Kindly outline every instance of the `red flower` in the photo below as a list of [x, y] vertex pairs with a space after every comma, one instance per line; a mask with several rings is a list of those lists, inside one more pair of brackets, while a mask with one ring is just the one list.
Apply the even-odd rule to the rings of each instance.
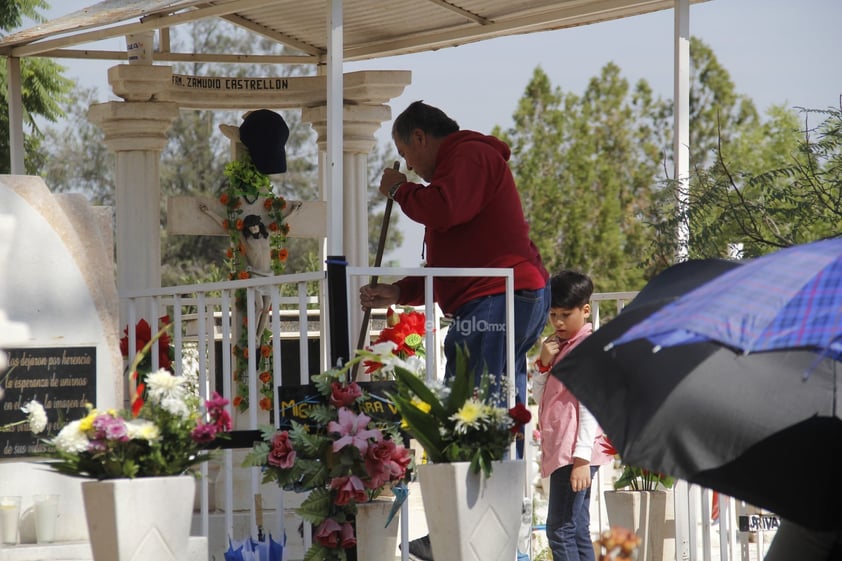
[[520, 428], [531, 420], [532, 415], [528, 408], [522, 403], [518, 403], [508, 411], [509, 416], [514, 420], [515, 424], [511, 429], [513, 433], [518, 432]]
[[229, 196], [227, 193], [223, 193], [219, 198], [219, 200], [223, 205], [227, 205], [229, 201]]
[[269, 397], [264, 397], [260, 399], [259, 405], [262, 410], [268, 411], [272, 409], [272, 401]]
[[244, 223], [242, 219], [238, 218], [236, 221], [236, 229], [238, 230], [242, 230]]
[[353, 526], [348, 522], [343, 523], [340, 531], [341, 541], [341, 547], [347, 549], [356, 546], [356, 541]]
[[338, 548], [340, 541], [340, 533], [342, 528], [338, 522], [331, 518], [326, 518], [317, 528], [314, 537], [318, 543], [327, 548]]
[[261, 382], [261, 383], [266, 384], [270, 383], [272, 379], [272, 374], [268, 371], [264, 371], [260, 373], [258, 377]]
[[239, 407], [242, 402], [242, 397], [238, 395], [233, 398], [232, 405], [236, 407]]
[[263, 358], [268, 358], [271, 356], [272, 350], [271, 346], [264, 344], [265, 345], [261, 345], [260, 351]]
[[361, 397], [362, 393], [361, 389], [357, 383], [353, 382], [347, 385], [345, 385], [335, 380], [331, 385], [332, 391], [329, 399], [331, 404], [336, 407], [350, 407], [357, 398]]
[[604, 453], [611, 456], [615, 456], [619, 454], [618, 452], [608, 438], [606, 436], [602, 439], [601, 444], [603, 448]]
[[368, 497], [362, 480], [356, 475], [349, 475], [351, 476], [338, 477], [331, 480], [330, 488], [336, 491], [335, 504], [340, 506], [345, 505], [351, 502], [363, 503], [368, 501]]
[[[172, 362], [170, 355], [170, 348], [171, 342], [169, 333], [165, 332], [158, 338], [158, 367], [170, 370]], [[145, 319], [141, 319], [136, 323], [135, 334], [136, 344], [135, 349], [135, 353], [139, 353], [149, 342], [152, 338], [151, 326]], [[129, 354], [128, 349], [129, 342], [128, 327], [124, 328], [124, 335], [121, 339], [119, 344], [121, 353], [123, 357], [128, 358]], [[159, 323], [162, 328], [170, 324], [171, 320], [167, 314], [159, 318]], [[142, 362], [147, 368], [151, 368], [151, 363], [148, 359], [148, 357], [144, 357]]]
[[285, 248], [283, 248], [278, 251], [278, 259], [283, 262], [287, 260], [288, 258], [288, 250]]
[[263, 205], [264, 209], [268, 210], [272, 210], [271, 209], [273, 205], [273, 199], [271, 198], [266, 198], [264, 201]]
[[296, 453], [291, 442], [287, 431], [283, 431], [275, 434], [271, 443], [271, 449], [268, 455], [267, 460], [270, 465], [285, 469], [292, 468], [295, 462], [296, 457]]
[[272, 221], [268, 226], [268, 230], [272, 231], [273, 232], [277, 232], [279, 229], [277, 222]]

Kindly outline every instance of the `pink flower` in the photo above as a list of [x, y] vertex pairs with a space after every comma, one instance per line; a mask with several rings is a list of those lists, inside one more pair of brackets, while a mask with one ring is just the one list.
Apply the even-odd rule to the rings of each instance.
[[351, 475], [350, 476], [338, 477], [331, 480], [330, 488], [336, 491], [336, 497], [334, 501], [336, 505], [345, 505], [352, 501], [359, 503], [366, 502], [368, 498], [363, 482], [357, 475]]
[[206, 401], [206, 406], [210, 418], [213, 422], [217, 430], [221, 432], [227, 432], [231, 430], [232, 426], [232, 422], [230, 414], [225, 408], [229, 401], [214, 391], [212, 397]]
[[271, 443], [271, 449], [268, 455], [267, 460], [270, 465], [284, 469], [291, 468], [295, 461], [296, 453], [289, 438], [289, 434], [286, 430], [275, 434]]
[[333, 443], [333, 451], [337, 452], [346, 446], [353, 445], [359, 450], [361, 455], [365, 455], [369, 445], [368, 440], [371, 439], [378, 441], [382, 439], [382, 435], [378, 429], [366, 429], [371, 418], [363, 414], [357, 415], [347, 408], [343, 407], [338, 410], [338, 421], [331, 421], [328, 425], [327, 429], [329, 433], [337, 433], [341, 437]]
[[327, 518], [316, 528], [315, 539], [323, 546], [329, 548], [336, 548], [340, 542], [340, 532], [342, 528], [338, 522], [331, 518]]
[[200, 423], [192, 430], [190, 435], [192, 440], [199, 443], [208, 443], [214, 440], [217, 432], [217, 427], [213, 424], [206, 424]]
[[402, 446], [397, 446], [395, 442], [387, 438], [370, 446], [365, 457], [366, 469], [369, 475], [369, 479], [365, 485], [371, 489], [378, 488], [392, 481], [398, 481], [404, 477], [406, 469], [411, 459], [408, 450]]
[[362, 393], [361, 389], [357, 383], [353, 382], [346, 386], [335, 380], [331, 385], [331, 389], [330, 404], [336, 407], [349, 407], [357, 398], [361, 397]]
[[341, 548], [350, 548], [356, 546], [356, 540], [353, 526], [350, 523], [346, 522], [342, 524], [341, 531]]

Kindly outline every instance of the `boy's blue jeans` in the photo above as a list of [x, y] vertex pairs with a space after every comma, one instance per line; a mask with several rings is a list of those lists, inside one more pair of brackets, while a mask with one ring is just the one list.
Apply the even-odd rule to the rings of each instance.
[[[591, 487], [579, 492], [573, 492], [570, 482], [572, 464], [557, 469], [550, 475], [550, 492], [546, 525], [546, 533], [554, 561], [594, 561], [595, 557], [590, 531], [590, 503]], [[599, 466], [590, 466], [592, 479], [595, 475]]]
[[[504, 379], [506, 370], [506, 331], [505, 294], [498, 294], [478, 298], [465, 304], [456, 311], [444, 342], [446, 362], [446, 377], [454, 376], [457, 348], [467, 348], [469, 355], [469, 368], [476, 373], [476, 384], [485, 369], [499, 380]], [[550, 302], [550, 290], [548, 286], [543, 289], [514, 291], [515, 387], [517, 401], [526, 404], [527, 368], [526, 353], [537, 342], [547, 319]]]

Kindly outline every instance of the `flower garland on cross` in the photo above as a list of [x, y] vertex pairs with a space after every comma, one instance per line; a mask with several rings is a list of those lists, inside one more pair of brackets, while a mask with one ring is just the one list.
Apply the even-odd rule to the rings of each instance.
[[[247, 279], [255, 275], [283, 275], [289, 254], [285, 246], [289, 229], [286, 219], [288, 202], [283, 197], [273, 194], [270, 178], [259, 171], [248, 155], [244, 154], [240, 159], [228, 163], [224, 169], [224, 175], [229, 180], [219, 200], [226, 208], [226, 216], [222, 224], [229, 234], [230, 245], [226, 252], [226, 263], [230, 280]], [[233, 373], [236, 389], [233, 404], [239, 411], [246, 411], [250, 405], [248, 398], [248, 343], [246, 290], [242, 289], [235, 292], [235, 305], [241, 319], [241, 328], [233, 349], [235, 364]], [[257, 360], [260, 399], [258, 405], [261, 410], [271, 410], [273, 401], [274, 385], [272, 370], [272, 348], [268, 342], [271, 334], [263, 328], [267, 317], [268, 298], [264, 298], [263, 320], [258, 322], [257, 347], [260, 353]], [[246, 214], [244, 203], [252, 205], [262, 199], [262, 208], [270, 221], [265, 226], [255, 214]], [[265, 255], [250, 254], [250, 248], [245, 237], [250, 229], [254, 231], [254, 237], [266, 245], [261, 250]]]

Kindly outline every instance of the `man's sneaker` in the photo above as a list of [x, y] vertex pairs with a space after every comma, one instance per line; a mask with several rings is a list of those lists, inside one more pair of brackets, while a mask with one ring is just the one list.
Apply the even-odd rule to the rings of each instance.
[[433, 557], [432, 552], [429, 535], [422, 536], [424, 537], [409, 541], [408, 550], [409, 558], [415, 561], [433, 561]]

